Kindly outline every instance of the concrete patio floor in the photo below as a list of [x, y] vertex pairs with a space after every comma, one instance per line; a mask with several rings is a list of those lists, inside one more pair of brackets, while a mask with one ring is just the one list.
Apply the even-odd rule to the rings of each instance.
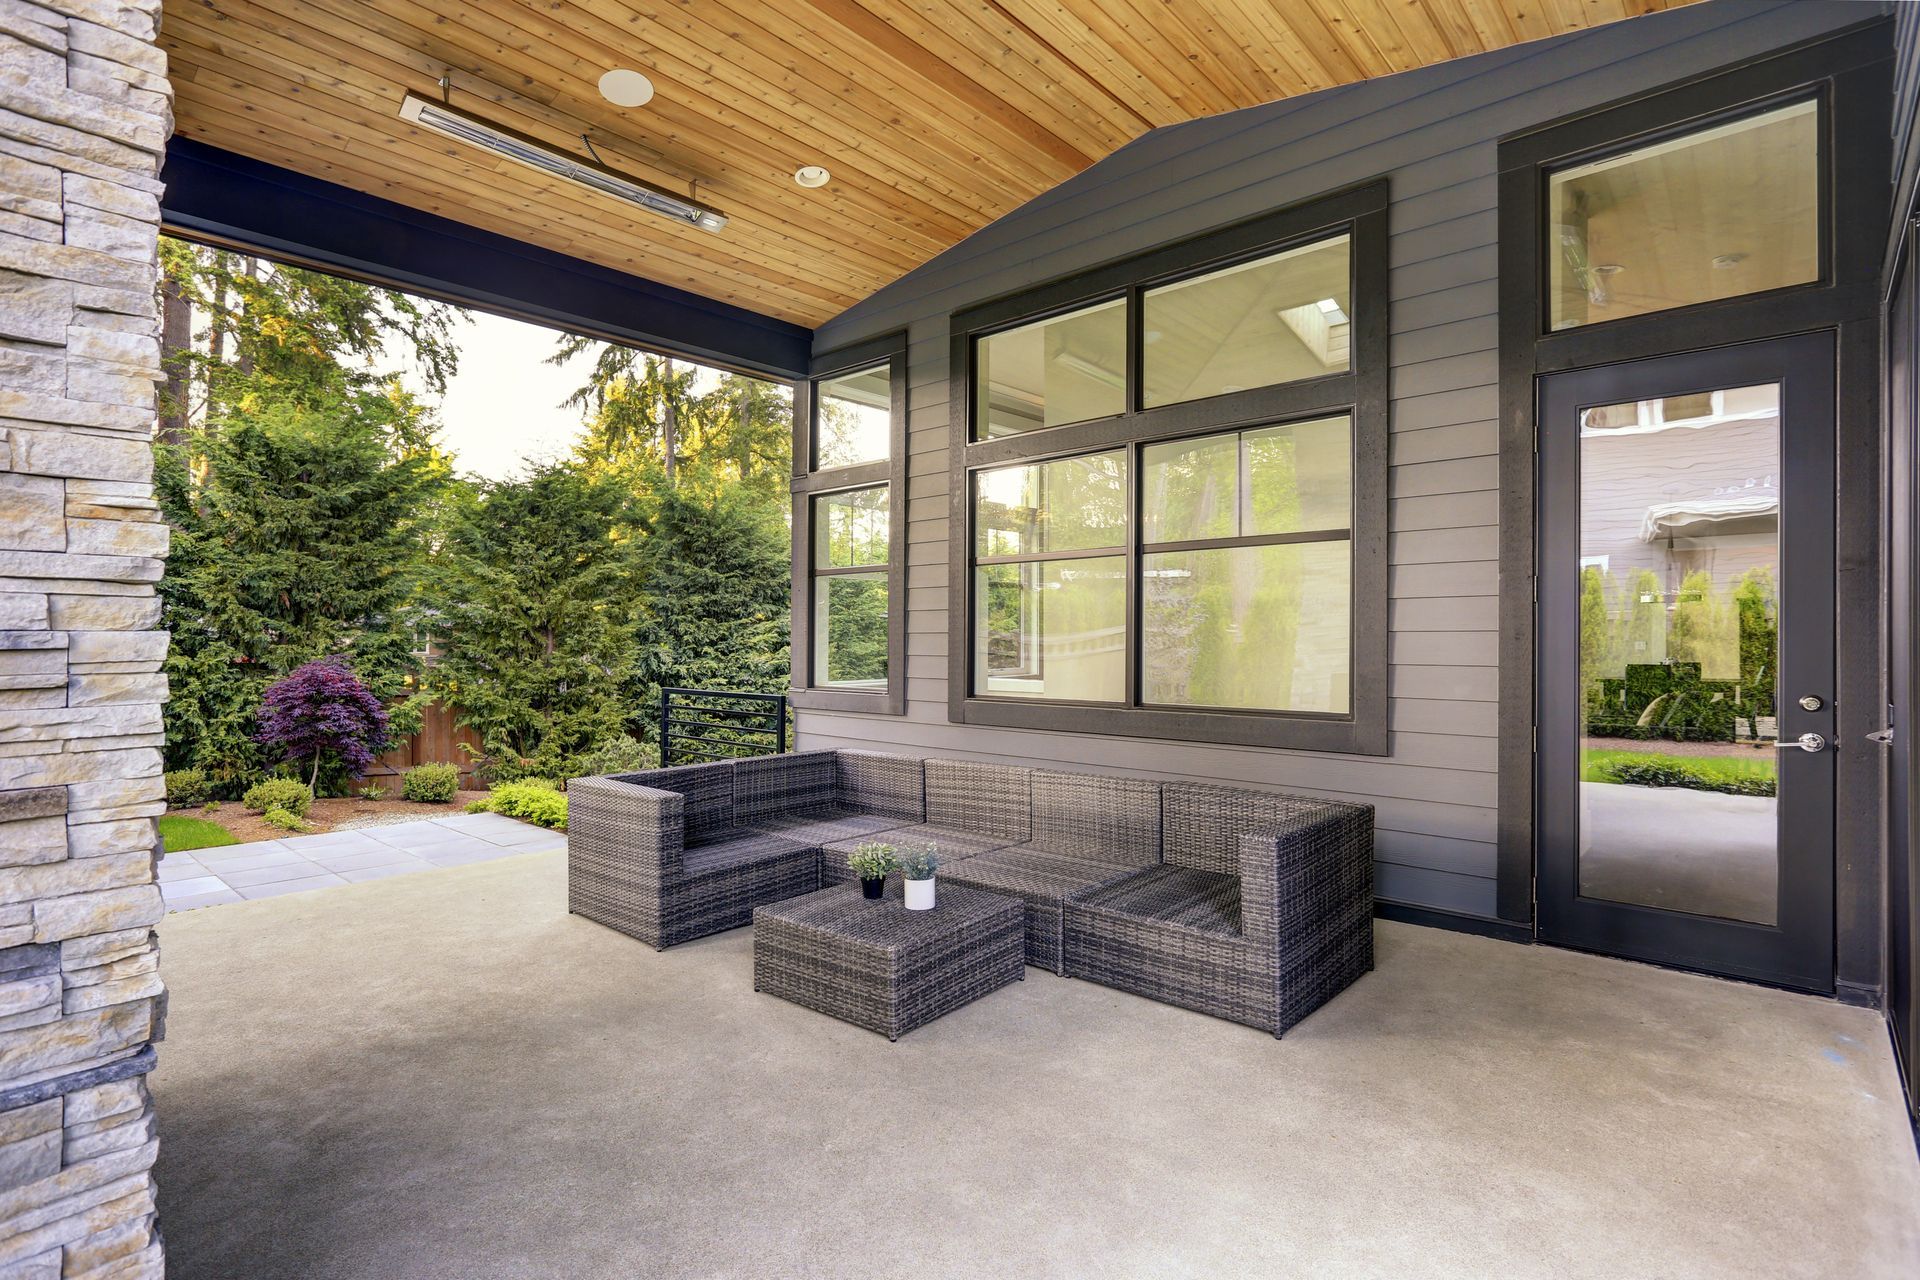
[[1911, 1276], [1920, 1273], [1920, 1171], [1880, 1019], [1827, 1001], [1565, 952], [1381, 922], [1378, 970], [1283, 1039], [1041, 971], [894, 1043], [752, 990], [747, 929], [661, 953], [565, 912], [563, 855], [540, 854], [173, 915], [160, 929], [173, 1005], [158, 1072], [161, 1218], [177, 1280], [607, 1276]]
[[495, 813], [452, 813], [441, 818], [243, 843], [168, 854], [161, 861], [158, 878], [169, 911], [181, 911], [490, 860], [565, 846], [565, 835]]

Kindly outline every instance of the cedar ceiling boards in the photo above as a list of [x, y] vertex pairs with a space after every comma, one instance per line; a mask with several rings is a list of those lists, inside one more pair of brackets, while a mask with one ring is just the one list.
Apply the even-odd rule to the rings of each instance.
[[[181, 135], [585, 260], [812, 327], [1152, 128], [1659, 10], [1688, 0], [897, 0], [546, 0], [166, 0], [163, 29]], [[396, 115], [405, 92], [437, 97], [442, 74], [451, 76], [453, 103], [577, 154], [585, 132], [610, 166], [722, 209], [732, 220], [719, 235], [682, 226], [401, 122]], [[621, 110], [598, 96], [597, 78], [612, 67], [641, 69], [658, 87], [649, 105]], [[801, 164], [825, 164], [833, 180], [819, 191], [797, 188], [791, 174]]]

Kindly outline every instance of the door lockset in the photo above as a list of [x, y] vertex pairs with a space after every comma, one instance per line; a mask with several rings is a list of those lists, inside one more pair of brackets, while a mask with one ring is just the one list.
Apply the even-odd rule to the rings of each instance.
[[1776, 742], [1776, 749], [1783, 750], [1799, 749], [1808, 752], [1818, 752], [1824, 749], [1827, 744], [1825, 737], [1818, 733], [1808, 732], [1800, 735], [1797, 739]]
[[1813, 712], [1820, 710], [1824, 705], [1822, 699], [1816, 695], [1805, 695], [1798, 699], [1798, 704], [1804, 711]]

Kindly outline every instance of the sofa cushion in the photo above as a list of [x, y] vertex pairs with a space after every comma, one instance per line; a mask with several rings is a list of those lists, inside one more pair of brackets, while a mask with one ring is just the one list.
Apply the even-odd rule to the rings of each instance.
[[1146, 780], [1044, 770], [1032, 772], [1032, 847], [1057, 854], [1131, 866], [1152, 865], [1161, 861], [1161, 800], [1159, 783]]
[[858, 843], [904, 825], [900, 819], [865, 813], [855, 813], [844, 810], [831, 810], [819, 813], [771, 818], [754, 824], [754, 830], [776, 834], [812, 846], [822, 846], [834, 842], [851, 841]]
[[1142, 870], [1120, 880], [1073, 895], [1075, 904], [1143, 919], [1228, 935], [1240, 934], [1240, 884], [1237, 876], [1165, 864]]
[[925, 762], [927, 824], [931, 826], [997, 838], [1002, 846], [1030, 841], [1032, 818], [1031, 769], [961, 760], [929, 760]]
[[847, 812], [865, 813], [917, 823], [926, 820], [924, 768], [920, 758], [893, 754], [842, 749], [834, 752], [838, 806]]
[[1237, 876], [1239, 869], [1239, 837], [1244, 834], [1283, 834], [1288, 828], [1323, 815], [1329, 802], [1306, 796], [1207, 784], [1167, 783], [1162, 786], [1163, 855], [1166, 863]]
[[945, 875], [959, 883], [1013, 894], [1032, 900], [1063, 900], [1067, 895], [1103, 885], [1132, 874], [1134, 869], [1107, 862], [1068, 857], [1027, 846], [1015, 846], [966, 858]]
[[1007, 841], [974, 833], [930, 824], [915, 824], [823, 844], [823, 881], [837, 883], [850, 879], [846, 859], [861, 844], [874, 840], [895, 845], [907, 843], [930, 844], [935, 846], [942, 867], [979, 854], [1006, 847]]
[[620, 781], [676, 793], [683, 797], [683, 825], [685, 846], [689, 848], [726, 837], [733, 827], [733, 787], [734, 761], [728, 761], [678, 766], [619, 776]]
[[770, 833], [737, 830], [733, 835], [686, 850], [683, 859], [683, 869], [690, 878], [771, 861], [807, 851], [809, 847], [804, 843]]
[[759, 826], [763, 819], [816, 813], [833, 809], [837, 803], [835, 753], [830, 750], [760, 756], [734, 762], [734, 823], [741, 826]]

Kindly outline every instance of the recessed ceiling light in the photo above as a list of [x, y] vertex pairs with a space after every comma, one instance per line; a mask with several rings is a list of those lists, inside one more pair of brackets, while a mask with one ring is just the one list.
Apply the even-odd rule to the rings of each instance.
[[643, 106], [654, 96], [654, 85], [648, 77], [637, 71], [629, 69], [614, 69], [603, 73], [598, 82], [598, 88], [603, 97], [612, 104], [625, 108]]
[[1604, 276], [1608, 276], [1618, 273], [1624, 269], [1622, 265], [1611, 263], [1603, 263], [1592, 267], [1594, 273]]
[[1718, 255], [1712, 259], [1712, 265], [1718, 269], [1730, 269], [1738, 266], [1749, 256], [1743, 252], [1734, 252]]
[[805, 165], [795, 171], [794, 180], [800, 187], [812, 189], [821, 187], [827, 184], [831, 176], [827, 168], [817, 165]]

